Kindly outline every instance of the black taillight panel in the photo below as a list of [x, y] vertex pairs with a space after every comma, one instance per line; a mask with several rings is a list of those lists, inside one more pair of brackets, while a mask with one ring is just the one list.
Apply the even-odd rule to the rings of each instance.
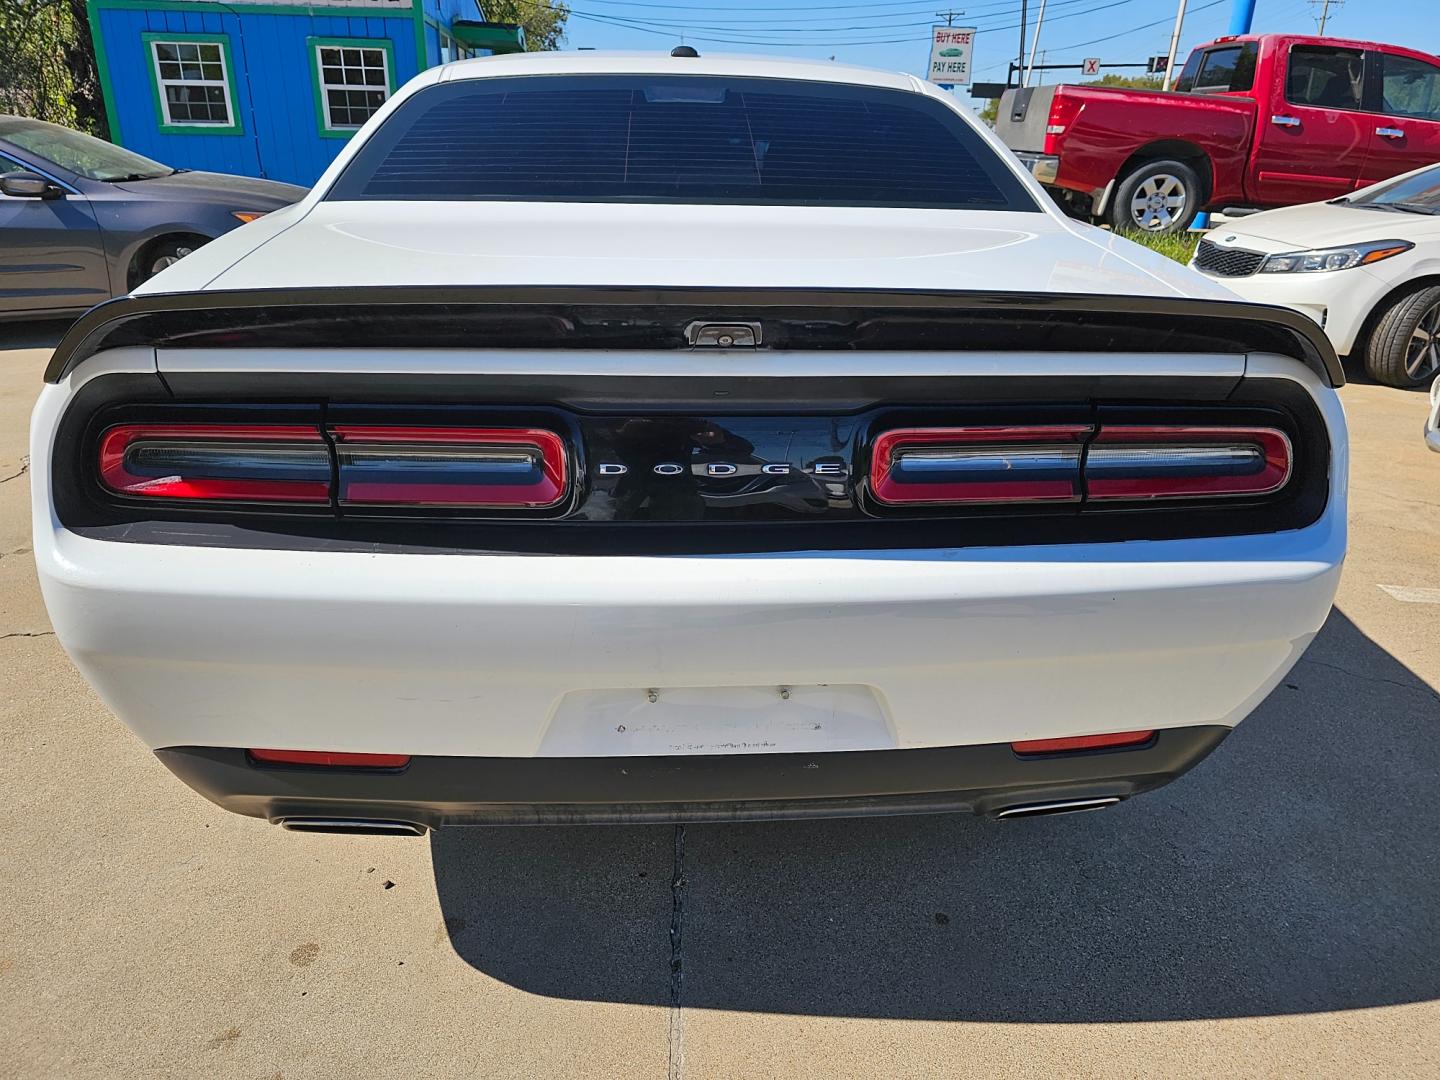
[[329, 400], [222, 403], [131, 399], [130, 387], [101, 378], [86, 386], [64, 419], [55, 457], [56, 505], [65, 525], [115, 539], [343, 547], [555, 553], [629, 553], [953, 547], [1112, 541], [1245, 534], [1304, 526], [1319, 517], [1328, 496], [1329, 448], [1323, 421], [1305, 390], [1283, 380], [1253, 381], [1223, 404], [1052, 402], [870, 407], [847, 414], [760, 414], [458, 405]]

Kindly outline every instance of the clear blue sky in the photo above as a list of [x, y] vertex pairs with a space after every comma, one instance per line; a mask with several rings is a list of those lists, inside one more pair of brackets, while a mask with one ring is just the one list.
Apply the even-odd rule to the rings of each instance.
[[[684, 39], [702, 52], [759, 53], [825, 59], [924, 74], [935, 13], [948, 8], [963, 12], [954, 24], [978, 27], [974, 60], [977, 81], [1004, 81], [1007, 62], [1019, 49], [1019, 0], [955, 0], [951, 4], [913, 0], [719, 0], [677, 0], [566, 0], [573, 8], [565, 48], [667, 49]], [[1092, 55], [1111, 62], [1142, 62], [1150, 55], [1167, 53], [1177, 0], [1050, 0], [1040, 43], [1051, 63], [1075, 63]], [[1434, 0], [1332, 0], [1327, 34], [1400, 44], [1440, 54], [1440, 5]], [[1257, 0], [1254, 31], [1315, 33], [1320, 0]], [[1190, 47], [1226, 32], [1234, 0], [1190, 0], [1178, 54], [1182, 62]], [[1028, 0], [1031, 33], [1040, 0]]]

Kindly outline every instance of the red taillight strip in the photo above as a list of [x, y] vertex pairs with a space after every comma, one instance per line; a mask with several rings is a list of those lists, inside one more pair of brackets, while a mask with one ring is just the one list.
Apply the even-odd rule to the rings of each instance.
[[1009, 744], [1015, 753], [1025, 755], [1061, 753], [1103, 749], [1133, 748], [1150, 742], [1156, 734], [1155, 729], [1061, 738], [1019, 741]]
[[[1087, 499], [1094, 501], [1218, 496], [1265, 495], [1279, 490], [1288, 482], [1293, 468], [1293, 450], [1288, 436], [1278, 429], [1253, 427], [1138, 426], [1103, 426], [1089, 448], [1085, 468]], [[1235, 471], [1226, 471], [1223, 450], [1242, 460], [1245, 447], [1256, 450], [1254, 468], [1243, 464]], [[1206, 466], [1207, 451], [1213, 460]]]
[[403, 768], [411, 761], [411, 755], [320, 751], [308, 751], [277, 749], [252, 749], [246, 751], [254, 762], [267, 765], [302, 765], [323, 767], [391, 769]]
[[[553, 431], [529, 428], [432, 428], [341, 425], [331, 428], [339, 454], [340, 502], [345, 505], [447, 506], [485, 508], [546, 509], [562, 503], [569, 490], [569, 467], [565, 440]], [[499, 473], [516, 462], [504, 459], [506, 450], [528, 457], [537, 474], [532, 481], [509, 483], [482, 480], [456, 481], [454, 473], [484, 476], [488, 472]], [[406, 462], [406, 449], [419, 450]], [[496, 457], [487, 460], [486, 451], [495, 451]], [[365, 475], [379, 473], [381, 480]], [[446, 448], [454, 452], [447, 459]]]
[[[325, 504], [330, 501], [329, 452], [317, 427], [294, 425], [196, 424], [138, 424], [114, 425], [102, 435], [98, 452], [101, 481], [117, 494], [156, 498]], [[316, 470], [324, 473], [325, 480], [306, 480], [205, 476], [203, 462], [207, 455], [213, 459], [217, 471], [234, 471], [234, 459], [253, 449], [279, 449], [297, 445], [301, 454], [314, 451]], [[126, 457], [136, 447], [153, 443], [158, 449], [169, 445], [198, 462], [193, 475], [146, 476], [131, 472]]]
[[[1082, 439], [1093, 430], [1089, 425], [1046, 425], [895, 429], [877, 436], [871, 449], [870, 488], [875, 500], [888, 505], [933, 505], [983, 503], [1078, 501], [1080, 494], [1080, 452]], [[947, 475], [945, 479], [926, 480], [926, 474]], [[906, 470], [905, 456], [910, 455], [912, 470]], [[947, 457], [946, 448], [956, 451]]]

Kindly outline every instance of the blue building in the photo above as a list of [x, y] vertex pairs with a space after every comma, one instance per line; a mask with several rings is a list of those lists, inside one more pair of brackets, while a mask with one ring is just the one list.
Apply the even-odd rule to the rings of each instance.
[[333, 0], [307, 5], [261, 0], [87, 0], [112, 141], [173, 166], [313, 184], [347, 140], [396, 88], [425, 68], [454, 59], [523, 49], [519, 27], [485, 22], [476, 0]]

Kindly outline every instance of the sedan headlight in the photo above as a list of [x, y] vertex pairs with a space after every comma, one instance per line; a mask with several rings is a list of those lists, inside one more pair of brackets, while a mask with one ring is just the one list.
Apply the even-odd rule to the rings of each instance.
[[1259, 273], [1308, 273], [1336, 271], [1374, 263], [1411, 250], [1415, 245], [1411, 242], [1399, 240], [1386, 240], [1357, 245], [1271, 255], [1265, 259]]

